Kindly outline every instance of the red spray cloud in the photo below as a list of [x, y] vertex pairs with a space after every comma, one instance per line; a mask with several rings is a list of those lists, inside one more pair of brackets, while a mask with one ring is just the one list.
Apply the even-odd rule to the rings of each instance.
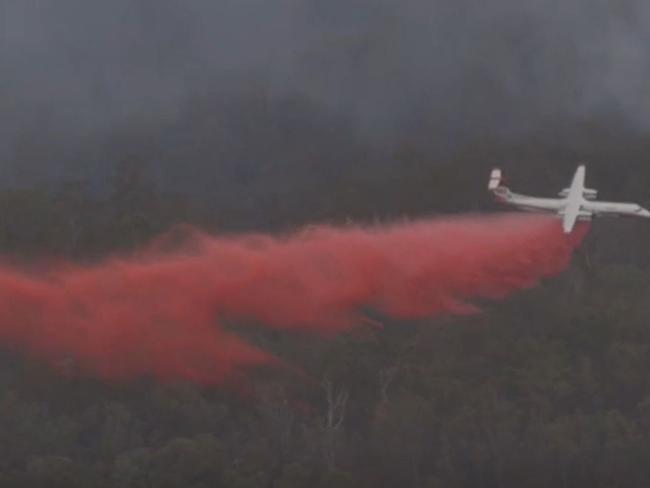
[[273, 356], [249, 344], [219, 325], [226, 319], [251, 319], [269, 328], [325, 333], [346, 331], [363, 322], [362, 309], [372, 308], [393, 317], [414, 318], [443, 313], [466, 313], [474, 309], [467, 301], [476, 298], [501, 298], [514, 291], [534, 285], [539, 279], [559, 272], [567, 265], [573, 250], [588, 229], [583, 225], [570, 236], [563, 235], [558, 220], [541, 216], [515, 215], [442, 219], [370, 228], [315, 227], [283, 238], [258, 235], [215, 237], [196, 232], [170, 252], [170, 236], [163, 237], [133, 257], [109, 260], [91, 267], [68, 265], [34, 275], [0, 266], [0, 342], [16, 346], [53, 363], [64, 357], [72, 358], [81, 370], [110, 380], [149, 375], [161, 380], [183, 379], [204, 384], [222, 383], [241, 368], [277, 362]]

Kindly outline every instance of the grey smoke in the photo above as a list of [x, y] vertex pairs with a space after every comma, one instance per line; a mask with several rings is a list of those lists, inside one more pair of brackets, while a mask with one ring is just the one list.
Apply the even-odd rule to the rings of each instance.
[[351, 122], [365, 138], [394, 142], [419, 132], [457, 143], [474, 136], [515, 137], [555, 123], [590, 122], [623, 124], [633, 130], [646, 130], [650, 123], [650, 3], [641, 0], [377, 0], [0, 0], [0, 156], [6, 165], [18, 159], [72, 158], [68, 145], [132, 126], [162, 126], [174, 123], [190, 101], [202, 96], [229, 99], [243, 87], [255, 87], [270, 101], [299, 96], [331, 115]]

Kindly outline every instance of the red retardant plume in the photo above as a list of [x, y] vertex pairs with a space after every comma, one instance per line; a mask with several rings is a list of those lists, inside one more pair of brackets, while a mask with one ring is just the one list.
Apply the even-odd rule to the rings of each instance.
[[396, 225], [371, 227], [316, 227], [286, 236], [247, 235], [216, 238], [196, 231], [180, 245], [172, 243], [170, 235], [159, 239], [146, 249], [128, 258], [114, 258], [90, 267], [67, 265], [34, 274], [0, 266], [0, 344], [16, 347], [54, 364], [69, 357], [80, 370], [106, 379], [119, 380], [146, 376], [162, 380], [182, 380], [218, 385], [247, 367], [279, 362], [270, 354], [256, 348], [222, 327], [223, 321], [252, 320], [268, 328], [325, 334], [349, 330], [364, 321], [362, 310], [370, 308], [389, 316], [410, 319], [444, 313], [466, 313], [474, 310], [467, 300], [482, 298], [498, 299], [563, 270], [588, 228], [582, 224], [569, 236], [563, 234], [558, 220], [537, 215], [512, 215], [436, 219]]

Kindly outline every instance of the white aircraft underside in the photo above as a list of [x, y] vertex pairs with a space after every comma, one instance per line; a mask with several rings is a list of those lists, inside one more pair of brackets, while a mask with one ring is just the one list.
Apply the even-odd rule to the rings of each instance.
[[650, 218], [650, 211], [635, 203], [596, 201], [597, 190], [585, 187], [585, 165], [579, 165], [572, 180], [570, 187], [563, 189], [559, 194], [559, 198], [541, 198], [524, 195], [511, 192], [506, 186], [502, 185], [502, 174], [500, 169], [493, 169], [491, 173], [488, 188], [496, 197], [498, 201], [508, 204], [525, 211], [554, 213], [561, 217], [564, 233], [571, 233], [577, 220], [589, 220], [593, 217], [606, 215], [615, 216], [636, 216]]

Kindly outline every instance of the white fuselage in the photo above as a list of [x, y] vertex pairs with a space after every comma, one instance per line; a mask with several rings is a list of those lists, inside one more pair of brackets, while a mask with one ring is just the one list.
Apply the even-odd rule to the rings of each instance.
[[538, 198], [511, 192], [507, 187], [501, 185], [501, 170], [493, 170], [490, 181], [489, 188], [500, 202], [512, 205], [522, 210], [540, 212], [550, 212], [558, 214], [562, 219], [563, 229], [566, 234], [571, 232], [577, 220], [590, 220], [593, 216], [608, 215], [618, 216], [623, 215], [650, 217], [650, 212], [637, 204], [633, 203], [594, 201], [597, 191], [584, 187], [585, 177], [585, 165], [580, 165], [577, 169], [572, 180], [570, 187], [560, 191], [560, 198]]

